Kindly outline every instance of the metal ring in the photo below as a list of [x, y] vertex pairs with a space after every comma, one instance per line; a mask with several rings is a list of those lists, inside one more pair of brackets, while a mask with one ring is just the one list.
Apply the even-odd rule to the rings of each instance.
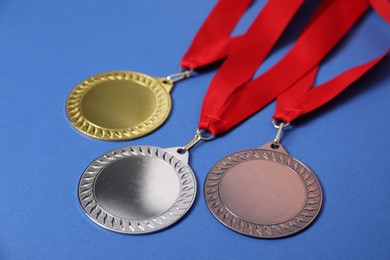
[[191, 73], [195, 70], [191, 69], [190, 69], [180, 66], [179, 67], [178, 73], [188, 72], [187, 71], [190, 73]]
[[211, 140], [215, 138], [215, 135], [211, 134], [211, 133], [210, 131], [211, 136], [207, 137], [204, 136], [202, 130], [205, 131], [207, 130], [201, 129], [198, 128], [197, 130], [197, 134], [199, 135], [202, 140], [207, 141]]
[[187, 75], [186, 76], [186, 78], [190, 77], [192, 73], [193, 71], [194, 73], [194, 69], [190, 69], [180, 66], [179, 67], [179, 73]]
[[276, 122], [276, 120], [272, 120], [272, 123], [275, 128], [279, 129], [281, 124], [283, 124], [283, 128], [284, 128], [290, 125], [290, 123], [286, 123], [281, 121], [280, 122], [279, 126]]
[[202, 131], [201, 129], [197, 129], [195, 136], [185, 145], [183, 147], [179, 148], [178, 152], [180, 153], [184, 153], [188, 151], [193, 147], [199, 142], [203, 140], [203, 141], [207, 141], [213, 139], [215, 136], [211, 134], [211, 136], [207, 137], [204, 136]]
[[176, 82], [190, 77], [193, 70], [188, 70], [184, 71], [172, 74], [166, 77], [166, 79], [172, 81], [172, 82]]

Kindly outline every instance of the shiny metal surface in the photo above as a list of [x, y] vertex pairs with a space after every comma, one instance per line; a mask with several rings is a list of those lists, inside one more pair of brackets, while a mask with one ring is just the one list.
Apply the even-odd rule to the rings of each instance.
[[276, 136], [274, 140], [273, 144], [275, 148], [279, 147], [280, 142], [283, 130], [285, 130], [283, 129], [289, 125], [289, 123], [286, 124], [282, 122], [278, 125], [276, 125], [275, 120], [271, 121], [273, 122], [274, 127], [278, 129]]
[[191, 169], [187, 164], [188, 158], [188, 153], [182, 154], [177, 153], [178, 148], [165, 149], [149, 146], [128, 146], [109, 152], [95, 160], [84, 172], [79, 183], [79, 198], [81, 205], [89, 218], [99, 225], [110, 230], [123, 233], [136, 234], [154, 232], [170, 226], [178, 220], [189, 210], [196, 196], [196, 181]]
[[154, 78], [140, 73], [128, 71], [115, 71], [96, 75], [80, 83], [69, 95], [66, 105], [66, 109], [68, 117], [71, 122], [78, 130], [87, 135], [98, 139], [109, 140], [124, 140], [133, 139], [148, 134], [157, 128], [165, 121], [169, 114], [171, 107], [171, 101], [169, 93], [173, 85], [173, 81], [166, 78]]
[[314, 173], [302, 163], [289, 155], [280, 144], [277, 149], [272, 148], [273, 141], [258, 149], [253, 149], [237, 152], [222, 159], [211, 169], [206, 179], [204, 191], [207, 204], [211, 212], [222, 224], [235, 231], [245, 235], [262, 238], [274, 238], [292, 235], [306, 228], [316, 217], [321, 209], [322, 201], [322, 192], [320, 184]]
[[181, 152], [186, 152], [188, 151], [198, 143], [203, 140], [204, 141], [209, 141], [215, 138], [215, 136], [211, 134], [210, 136], [205, 136], [201, 129], [197, 129], [195, 136], [185, 145], [181, 148], [180, 147]]
[[194, 71], [192, 70], [183, 70], [185, 71], [180, 71], [177, 73], [172, 74], [166, 77], [168, 81], [169, 80], [172, 81], [174, 83], [176, 82], [190, 77], [192, 72]]

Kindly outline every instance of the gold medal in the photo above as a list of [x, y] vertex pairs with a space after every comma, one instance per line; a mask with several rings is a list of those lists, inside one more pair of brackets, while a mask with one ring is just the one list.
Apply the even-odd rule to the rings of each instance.
[[96, 75], [82, 82], [74, 88], [68, 97], [66, 105], [66, 109], [68, 117], [71, 122], [80, 132], [94, 138], [105, 140], [127, 140], [137, 138], [150, 133], [163, 124], [168, 116], [171, 109], [171, 99], [169, 93], [175, 81], [188, 77], [190, 72], [187, 71], [172, 75], [166, 78], [154, 78], [140, 73], [129, 71], [114, 71]]

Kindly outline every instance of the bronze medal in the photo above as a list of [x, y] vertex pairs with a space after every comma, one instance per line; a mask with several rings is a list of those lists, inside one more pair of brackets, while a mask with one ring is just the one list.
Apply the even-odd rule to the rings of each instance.
[[169, 93], [173, 85], [173, 81], [166, 78], [154, 78], [140, 73], [128, 71], [115, 71], [96, 75], [82, 82], [76, 86], [70, 94], [67, 100], [66, 107], [68, 118], [77, 130], [91, 137], [104, 140], [125, 140], [137, 138], [147, 134], [159, 127], [165, 121], [169, 114], [171, 107], [171, 99]]
[[236, 152], [220, 160], [209, 172], [206, 179], [204, 189], [205, 198], [209, 209], [216, 218], [228, 228], [245, 235], [261, 238], [275, 238], [288, 236], [296, 233], [306, 228], [317, 216], [322, 206], [322, 191], [321, 186], [316, 176], [307, 166], [288, 154], [281, 145], [276, 149], [272, 149], [272, 142], [257, 149], [252, 149]]

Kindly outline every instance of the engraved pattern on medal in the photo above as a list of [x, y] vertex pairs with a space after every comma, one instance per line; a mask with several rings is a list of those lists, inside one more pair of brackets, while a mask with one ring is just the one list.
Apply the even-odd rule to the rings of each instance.
[[[196, 184], [194, 175], [189, 167], [175, 156], [164, 150], [157, 147], [147, 146], [128, 146], [109, 152], [95, 160], [84, 172], [80, 179], [79, 186], [79, 199], [80, 203], [88, 217], [100, 226], [117, 232], [131, 234], [140, 234], [158, 231], [171, 225], [181, 218], [191, 207], [196, 195]], [[147, 219], [134, 220], [130, 219], [120, 218], [111, 214], [105, 210], [98, 204], [94, 191], [95, 180], [105, 166], [117, 160], [133, 156], [140, 156], [156, 158], [169, 164], [176, 173], [178, 177], [180, 185], [180, 190], [177, 199], [172, 207], [162, 214], [158, 216]]]
[[[115, 72], [109, 72], [100, 74], [90, 78], [81, 83], [74, 89], [72, 91], [67, 99], [66, 108], [69, 119], [74, 126], [80, 131], [85, 134], [92, 137], [105, 140], [126, 140], [142, 136], [150, 132], [162, 124], [166, 119], [168, 117], [171, 104], [170, 96], [162, 86], [155, 79], [139, 73], [127, 71], [117, 71]], [[81, 100], [88, 91], [96, 85], [105, 81], [111, 81], [114, 80], [132, 80], [143, 85], [151, 90], [156, 98], [156, 107], [152, 114], [146, 120], [131, 128], [113, 129], [101, 127], [89, 121], [83, 114], [81, 110]]]
[[[247, 235], [260, 238], [274, 238], [288, 236], [298, 232], [302, 230], [310, 224], [316, 217], [321, 209], [322, 201], [322, 192], [320, 184], [314, 173], [303, 164], [289, 155], [269, 150], [256, 149], [237, 152], [222, 159], [212, 168], [207, 177], [205, 183], [204, 191], [206, 202], [210, 210], [217, 219], [223, 224], [234, 231]], [[301, 179], [305, 185], [307, 196], [305, 204], [302, 210], [292, 218], [281, 223], [270, 225], [265, 225], [261, 223], [251, 223], [234, 215], [226, 208], [221, 199], [219, 192], [219, 185], [223, 177], [230, 169], [239, 164], [251, 160], [265, 160], [279, 163], [288, 167], [296, 173]]]

